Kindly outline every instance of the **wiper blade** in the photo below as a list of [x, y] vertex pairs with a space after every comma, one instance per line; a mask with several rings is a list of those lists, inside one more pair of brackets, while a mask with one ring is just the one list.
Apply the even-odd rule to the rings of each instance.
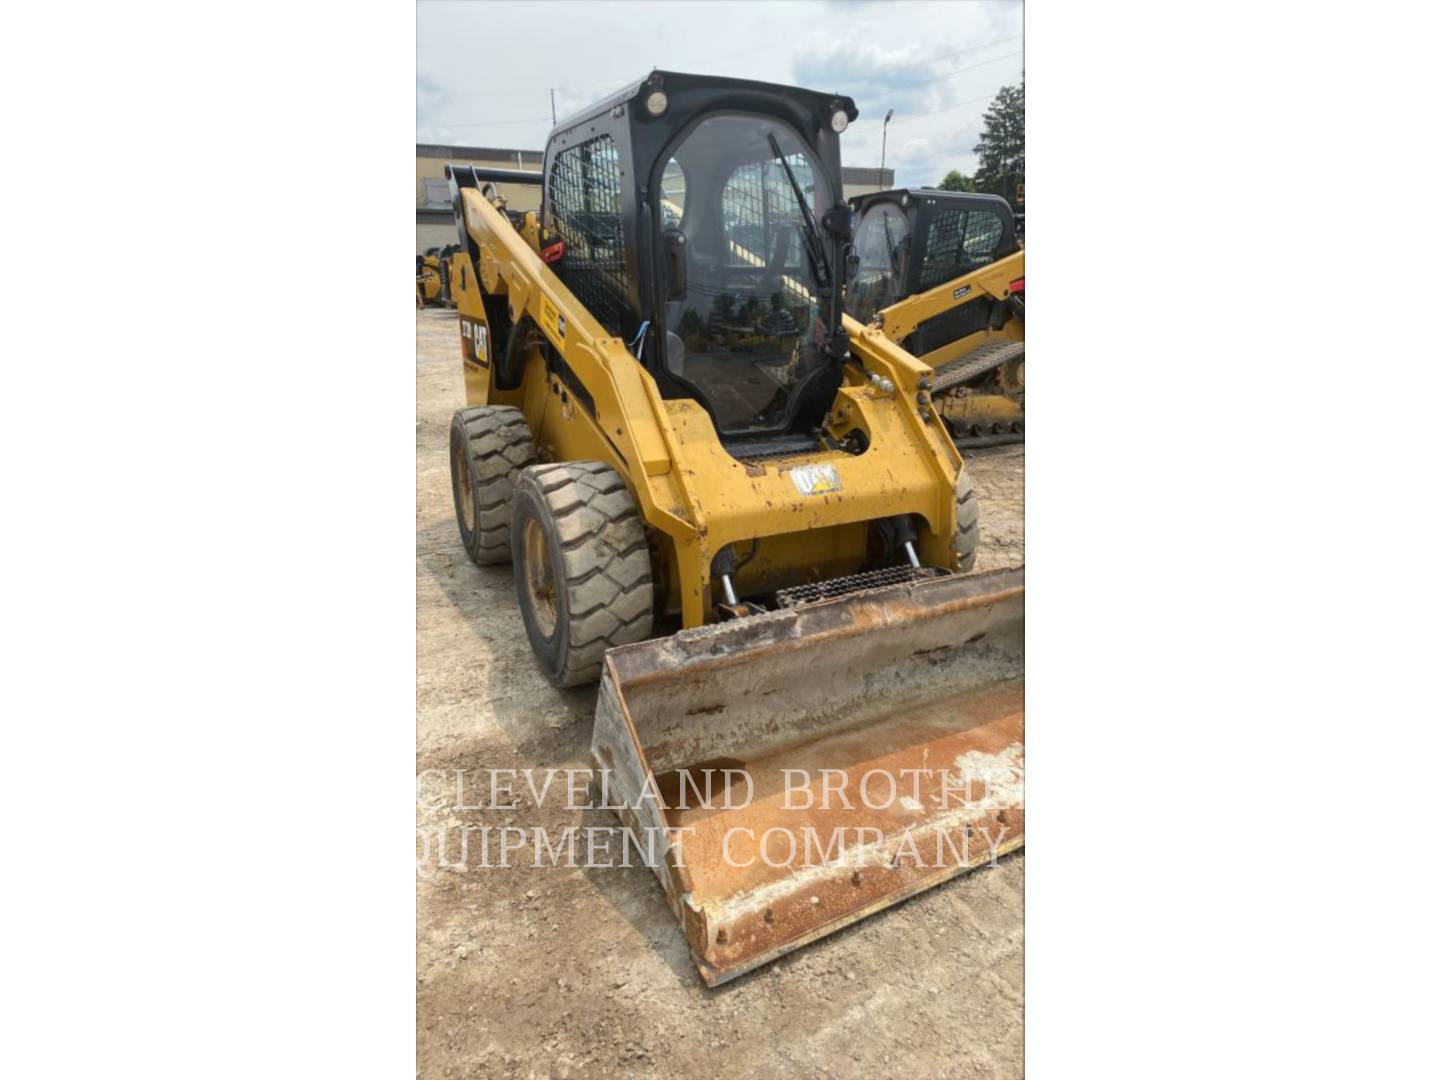
[[884, 226], [887, 254], [893, 273], [899, 277], [901, 270], [892, 237], [888, 214], [881, 213]]
[[775, 136], [772, 132], [767, 135], [770, 146], [785, 172], [797, 200], [805, 227], [806, 240], [812, 264], [818, 278], [824, 277], [819, 283], [823, 286], [831, 285], [831, 270], [820, 238], [819, 231], [805, 196], [792, 169], [783, 154]]

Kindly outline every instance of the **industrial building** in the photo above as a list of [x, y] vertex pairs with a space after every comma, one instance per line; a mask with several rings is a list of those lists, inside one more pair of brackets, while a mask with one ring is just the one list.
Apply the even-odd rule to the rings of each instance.
[[[544, 155], [540, 151], [475, 147], [417, 144], [417, 253], [456, 242], [457, 234], [444, 167], [450, 161], [489, 167], [540, 172]], [[513, 210], [538, 210], [540, 188], [534, 185], [499, 185]]]

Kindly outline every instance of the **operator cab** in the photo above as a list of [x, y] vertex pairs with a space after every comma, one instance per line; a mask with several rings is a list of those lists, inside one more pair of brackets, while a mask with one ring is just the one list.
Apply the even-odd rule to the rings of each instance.
[[564, 244], [555, 272], [609, 331], [627, 342], [668, 399], [694, 399], [706, 409], [730, 452], [764, 444], [813, 439], [839, 388], [849, 345], [841, 325], [843, 280], [852, 218], [840, 185], [839, 134], [859, 113], [849, 98], [770, 84], [655, 71], [647, 78], [557, 127], [547, 142], [542, 217], [548, 244]]
[[[850, 201], [859, 216], [855, 236], [855, 256], [847, 282], [845, 309], [857, 321], [869, 323], [878, 312], [910, 296], [939, 286], [1019, 251], [1014, 218], [1009, 204], [1002, 196], [925, 189], [899, 189], [860, 196]], [[990, 305], [971, 304], [960, 306], [922, 326], [904, 346], [918, 356], [991, 324]]]

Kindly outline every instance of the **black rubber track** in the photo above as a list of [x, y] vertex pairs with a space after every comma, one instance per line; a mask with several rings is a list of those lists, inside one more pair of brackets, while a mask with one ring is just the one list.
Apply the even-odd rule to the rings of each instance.
[[941, 365], [935, 369], [929, 380], [931, 393], [938, 394], [969, 381], [1024, 355], [1024, 342], [1000, 341], [982, 345], [958, 359]]

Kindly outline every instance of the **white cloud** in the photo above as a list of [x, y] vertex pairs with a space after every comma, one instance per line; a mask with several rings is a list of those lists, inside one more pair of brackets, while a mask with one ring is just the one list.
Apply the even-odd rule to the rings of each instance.
[[1023, 58], [996, 59], [1021, 50], [1023, 26], [1023, 5], [1013, 0], [967, 3], [942, 2], [840, 3], [831, 0], [790, 3], [722, 3], [709, 0], [664, 3], [554, 2], [533, 9], [549, 28], [541, 64], [522, 43], [516, 27], [497, 20], [492, 6], [421, 1], [417, 9], [417, 140], [541, 150], [550, 127], [550, 89], [555, 89], [556, 112], [563, 117], [646, 75], [653, 67], [757, 79], [843, 93], [854, 98], [862, 114], [841, 142], [845, 164], [874, 167], [880, 163], [880, 122], [888, 108], [895, 108], [885, 159], [905, 185], [935, 184], [951, 167], [973, 172], [973, 148], [987, 101], [1001, 85], [1018, 82]]

